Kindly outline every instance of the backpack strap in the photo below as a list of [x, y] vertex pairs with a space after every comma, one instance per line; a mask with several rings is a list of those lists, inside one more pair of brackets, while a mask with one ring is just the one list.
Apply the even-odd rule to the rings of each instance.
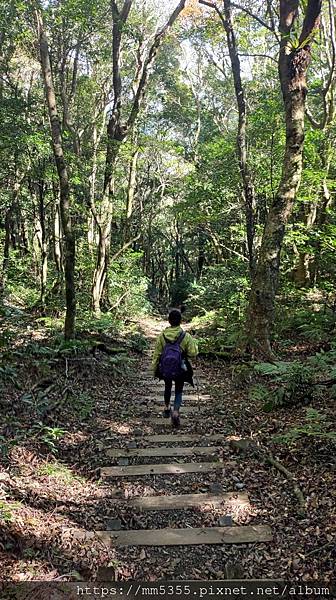
[[180, 345], [185, 337], [186, 333], [186, 332], [182, 330], [181, 334], [180, 334], [175, 343], [178, 342], [179, 344]]
[[167, 339], [163, 332], [163, 337], [166, 344], [168, 343], [173, 344], [177, 343], [180, 345], [182, 342], [186, 334], [186, 332], [182, 330], [182, 331], [176, 340], [172, 341]]

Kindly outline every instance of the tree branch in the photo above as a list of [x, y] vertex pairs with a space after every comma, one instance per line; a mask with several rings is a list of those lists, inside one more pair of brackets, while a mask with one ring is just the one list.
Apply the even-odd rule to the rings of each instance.
[[140, 234], [139, 234], [133, 238], [128, 242], [122, 246], [122, 248], [117, 251], [111, 258], [111, 262], [112, 262], [118, 258], [119, 258], [120, 255], [136, 241], [140, 238]]
[[222, 13], [216, 4], [213, 3], [206, 0], [199, 0], [199, 3], [203, 5], [207, 6], [215, 10], [221, 21], [225, 29], [226, 26], [226, 23], [224, 17]]
[[257, 15], [248, 9], [234, 2], [231, 2], [232, 7], [233, 7], [244, 12], [251, 17], [261, 24], [264, 27], [273, 33], [275, 33], [274, 24], [270, 25], [262, 19]]
[[312, 37], [316, 31], [319, 27], [320, 21], [320, 17], [322, 5], [322, 0], [309, 0], [307, 8], [305, 12], [305, 16], [299, 41], [299, 46], [309, 46], [311, 41]]
[[173, 25], [178, 17], [185, 7], [186, 0], [181, 0], [165, 24], [155, 35], [154, 39], [144, 63], [141, 76], [139, 81], [131, 111], [127, 123], [126, 128], [128, 129], [132, 127], [138, 115], [148, 81], [149, 70], [154, 61], [159, 48], [167, 32]]

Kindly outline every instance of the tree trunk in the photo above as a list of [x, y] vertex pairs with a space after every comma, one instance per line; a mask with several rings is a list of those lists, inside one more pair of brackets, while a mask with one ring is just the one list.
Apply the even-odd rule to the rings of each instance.
[[54, 201], [54, 225], [53, 246], [54, 256], [57, 273], [57, 278], [60, 283], [63, 278], [64, 271], [63, 262], [62, 239], [62, 229], [60, 213], [60, 203], [59, 192], [54, 185], [53, 189]]
[[293, 205], [300, 182], [302, 169], [302, 157], [304, 141], [304, 127], [305, 103], [307, 91], [306, 78], [307, 69], [310, 61], [310, 44], [318, 28], [321, 8], [321, 0], [309, 0], [298, 45], [294, 47], [291, 37], [297, 21], [299, 6], [299, 1], [281, 0], [280, 5], [280, 23], [281, 39], [279, 59], [279, 74], [284, 103], [286, 126], [286, 144], [280, 183], [268, 215], [262, 240], [255, 276], [253, 280], [248, 315], [247, 330], [248, 346], [268, 357], [272, 357], [271, 342], [271, 331], [274, 320], [275, 300], [278, 283], [281, 250], [287, 222], [292, 212]]
[[[294, 281], [298, 287], [307, 287], [310, 283], [310, 272], [309, 265], [313, 255], [305, 251], [301, 250], [297, 252], [297, 263], [293, 270], [293, 277]], [[307, 208], [307, 210], [303, 209], [303, 218], [307, 231], [311, 231], [312, 228], [316, 221], [317, 213], [317, 202], [313, 200]]]
[[38, 199], [39, 215], [39, 240], [41, 257], [40, 270], [40, 301], [43, 312], [45, 310], [46, 292], [47, 281], [48, 265], [48, 254], [47, 241], [45, 219], [44, 191], [44, 185], [41, 180], [38, 185], [37, 195]]
[[3, 258], [2, 270], [0, 282], [0, 297], [4, 297], [5, 293], [8, 265], [9, 267], [9, 252], [11, 244], [14, 250], [16, 249], [16, 245], [14, 213], [17, 209], [17, 206], [20, 189], [23, 178], [16, 170], [14, 183], [13, 184], [13, 191], [11, 203], [5, 214], [5, 234]]
[[64, 156], [62, 135], [60, 121], [57, 109], [56, 99], [47, 38], [44, 31], [43, 22], [41, 14], [37, 12], [37, 16], [39, 39], [40, 56], [50, 123], [52, 144], [57, 171], [59, 179], [60, 191], [60, 213], [65, 245], [65, 276], [66, 298], [66, 312], [64, 330], [64, 336], [66, 340], [73, 338], [75, 331], [76, 304], [75, 287], [75, 237], [72, 229], [70, 205], [70, 191], [67, 164]]
[[124, 0], [119, 9], [116, 0], [111, 0], [111, 7], [113, 24], [112, 33], [113, 90], [113, 105], [107, 128], [107, 142], [106, 161], [102, 202], [103, 206], [103, 222], [98, 224], [98, 243], [96, 267], [94, 273], [92, 292], [92, 304], [94, 312], [99, 314], [101, 300], [107, 275], [111, 228], [113, 194], [112, 188], [115, 166], [121, 145], [133, 129], [135, 123], [140, 111], [148, 84], [149, 72], [155, 61], [160, 46], [167, 33], [173, 25], [185, 6], [186, 0], [181, 0], [162, 28], [156, 32], [145, 59], [137, 65], [139, 74], [133, 100], [128, 116], [124, 121], [122, 117], [122, 101], [123, 95], [121, 69], [121, 44], [123, 32], [127, 23], [133, 0]]
[[3, 301], [5, 294], [7, 276], [7, 273], [9, 261], [10, 236], [11, 208], [11, 207], [7, 209], [5, 216], [5, 234], [3, 256], [2, 271], [1, 275], [0, 286], [0, 297]]
[[101, 300], [103, 295], [107, 274], [109, 258], [112, 217], [112, 202], [109, 195], [103, 201], [101, 209], [101, 215], [99, 220], [98, 229], [97, 259], [93, 277], [92, 294], [92, 306], [93, 312], [97, 315], [99, 315], [101, 310]]
[[240, 61], [238, 53], [236, 38], [233, 26], [231, 10], [231, 0], [224, 0], [224, 19], [222, 20], [226, 33], [234, 84], [238, 113], [237, 150], [240, 171], [242, 182], [245, 210], [247, 244], [249, 260], [250, 274], [252, 279], [255, 270], [255, 192], [248, 163], [247, 119], [247, 110], [244, 87], [242, 83], [241, 74]]
[[131, 157], [129, 173], [127, 193], [126, 212], [126, 218], [124, 232], [124, 242], [127, 242], [131, 237], [130, 227], [131, 221], [132, 216], [134, 208], [134, 202], [136, 189], [137, 171], [137, 166], [139, 155], [139, 148], [136, 148]]

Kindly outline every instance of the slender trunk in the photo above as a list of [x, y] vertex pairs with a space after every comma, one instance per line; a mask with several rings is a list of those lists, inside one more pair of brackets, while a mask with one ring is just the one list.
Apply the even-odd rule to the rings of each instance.
[[131, 238], [130, 225], [134, 207], [134, 202], [136, 189], [137, 171], [137, 166], [139, 154], [139, 148], [136, 148], [131, 157], [129, 173], [127, 193], [126, 212], [126, 218], [124, 232], [124, 241], [128, 241]]
[[101, 309], [101, 302], [107, 277], [109, 258], [113, 209], [113, 178], [114, 166], [119, 152], [120, 144], [113, 145], [114, 155], [109, 144], [110, 149], [107, 153], [107, 161], [104, 186], [104, 193], [99, 218], [96, 212], [96, 219], [98, 230], [98, 236], [96, 266], [93, 274], [92, 297], [92, 309], [95, 314], [99, 316]]
[[[321, 201], [317, 211], [317, 216], [316, 221], [318, 228], [322, 229], [327, 222], [328, 216], [328, 212], [330, 208], [333, 201], [333, 197], [328, 187], [327, 180], [328, 170], [325, 177], [322, 183], [321, 190]], [[310, 272], [310, 277], [311, 281], [314, 285], [318, 282], [320, 270], [321, 254], [321, 250], [322, 246], [321, 241], [321, 233], [320, 235], [315, 243], [314, 254], [314, 260], [311, 265]], [[329, 171], [329, 164], [328, 169]]]
[[255, 192], [248, 163], [247, 119], [247, 110], [244, 87], [242, 83], [240, 62], [232, 19], [231, 8], [231, 0], [224, 0], [224, 16], [223, 23], [226, 33], [234, 84], [238, 113], [237, 150], [240, 171], [242, 182], [245, 210], [247, 244], [251, 279], [254, 276], [255, 268]]
[[0, 296], [4, 298], [5, 292], [10, 253], [10, 246], [12, 245], [13, 249], [16, 249], [15, 227], [16, 223], [14, 219], [14, 213], [17, 209], [18, 198], [22, 180], [19, 176], [17, 171], [13, 187], [13, 191], [11, 203], [5, 214], [5, 234], [2, 269], [0, 284]]
[[123, 85], [121, 71], [121, 52], [123, 31], [128, 21], [129, 14], [133, 4], [133, 0], [125, 0], [119, 9], [116, 1], [112, 0], [111, 7], [113, 25], [112, 32], [113, 92], [114, 96], [111, 114], [107, 128], [107, 140], [106, 161], [102, 205], [103, 222], [98, 223], [98, 238], [97, 258], [92, 287], [92, 304], [94, 312], [99, 313], [101, 300], [107, 275], [112, 216], [112, 204], [113, 200], [112, 187], [116, 162], [122, 143], [132, 131], [141, 109], [148, 84], [149, 72], [155, 61], [161, 43], [185, 7], [186, 0], [181, 0], [169, 17], [163, 27], [156, 32], [145, 59], [142, 64], [138, 63], [139, 74], [133, 100], [127, 118], [123, 121], [122, 114]]
[[45, 220], [44, 190], [44, 186], [42, 180], [38, 186], [38, 192], [39, 222], [39, 230], [40, 234], [39, 239], [41, 258], [40, 277], [40, 300], [43, 311], [45, 309], [46, 293], [47, 280], [48, 266], [48, 253]]
[[65, 276], [66, 298], [66, 313], [64, 329], [64, 335], [65, 339], [70, 339], [74, 337], [75, 329], [76, 306], [75, 283], [75, 239], [71, 221], [70, 196], [70, 190], [67, 165], [64, 154], [61, 127], [58, 113], [53, 79], [47, 38], [44, 31], [41, 13], [37, 13], [39, 36], [40, 57], [45, 88], [45, 92], [49, 115], [51, 132], [52, 144], [56, 166], [59, 179], [60, 191], [60, 213], [65, 245]]
[[110, 242], [112, 218], [112, 202], [108, 200], [102, 207], [102, 220], [98, 227], [98, 235], [97, 256], [96, 265], [93, 277], [92, 294], [92, 308], [95, 314], [99, 316], [101, 308], [101, 300], [103, 295], [107, 274], [109, 260]]
[[7, 275], [7, 273], [9, 262], [10, 234], [11, 211], [11, 207], [6, 211], [5, 218], [5, 234], [3, 256], [2, 271], [1, 275], [0, 284], [0, 298], [3, 299], [5, 294]]
[[278, 284], [280, 257], [286, 225], [291, 214], [295, 198], [301, 179], [304, 136], [305, 101], [307, 92], [306, 75], [310, 59], [310, 44], [319, 25], [319, 17], [321, 9], [321, 0], [309, 0], [307, 7], [298, 48], [293, 47], [290, 34], [296, 24], [298, 13], [298, 2], [291, 2], [283, 0], [280, 4], [281, 11], [280, 20], [281, 41], [279, 59], [279, 73], [285, 109], [286, 131], [286, 144], [280, 183], [268, 215], [263, 236], [255, 275], [252, 284], [247, 326], [248, 345], [268, 357], [272, 357], [271, 342], [271, 332], [274, 320], [275, 300]]
[[63, 279], [64, 269], [63, 262], [62, 239], [62, 229], [60, 213], [60, 203], [59, 192], [54, 186], [53, 190], [54, 194], [54, 230], [53, 243], [54, 256], [57, 273], [57, 278], [60, 283]]
[[[297, 263], [293, 270], [293, 278], [297, 286], [302, 287], [307, 287], [310, 283], [310, 274], [309, 265], [312, 257], [311, 254], [306, 251], [300, 250], [297, 255]], [[308, 210], [304, 212], [303, 217], [305, 228], [309, 233], [316, 220], [317, 214], [317, 202], [312, 202], [308, 208]]]

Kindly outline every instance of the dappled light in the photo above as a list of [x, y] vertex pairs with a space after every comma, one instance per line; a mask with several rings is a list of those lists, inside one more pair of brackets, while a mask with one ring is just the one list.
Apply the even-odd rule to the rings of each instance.
[[189, 0], [35, 1], [10, 0], [0, 9], [0, 450], [0, 588], [3, 582], [117, 582], [274, 580], [329, 584], [334, 574], [336, 344], [336, 205], [336, 54], [335, 21], [336, 0], [274, 1]]

